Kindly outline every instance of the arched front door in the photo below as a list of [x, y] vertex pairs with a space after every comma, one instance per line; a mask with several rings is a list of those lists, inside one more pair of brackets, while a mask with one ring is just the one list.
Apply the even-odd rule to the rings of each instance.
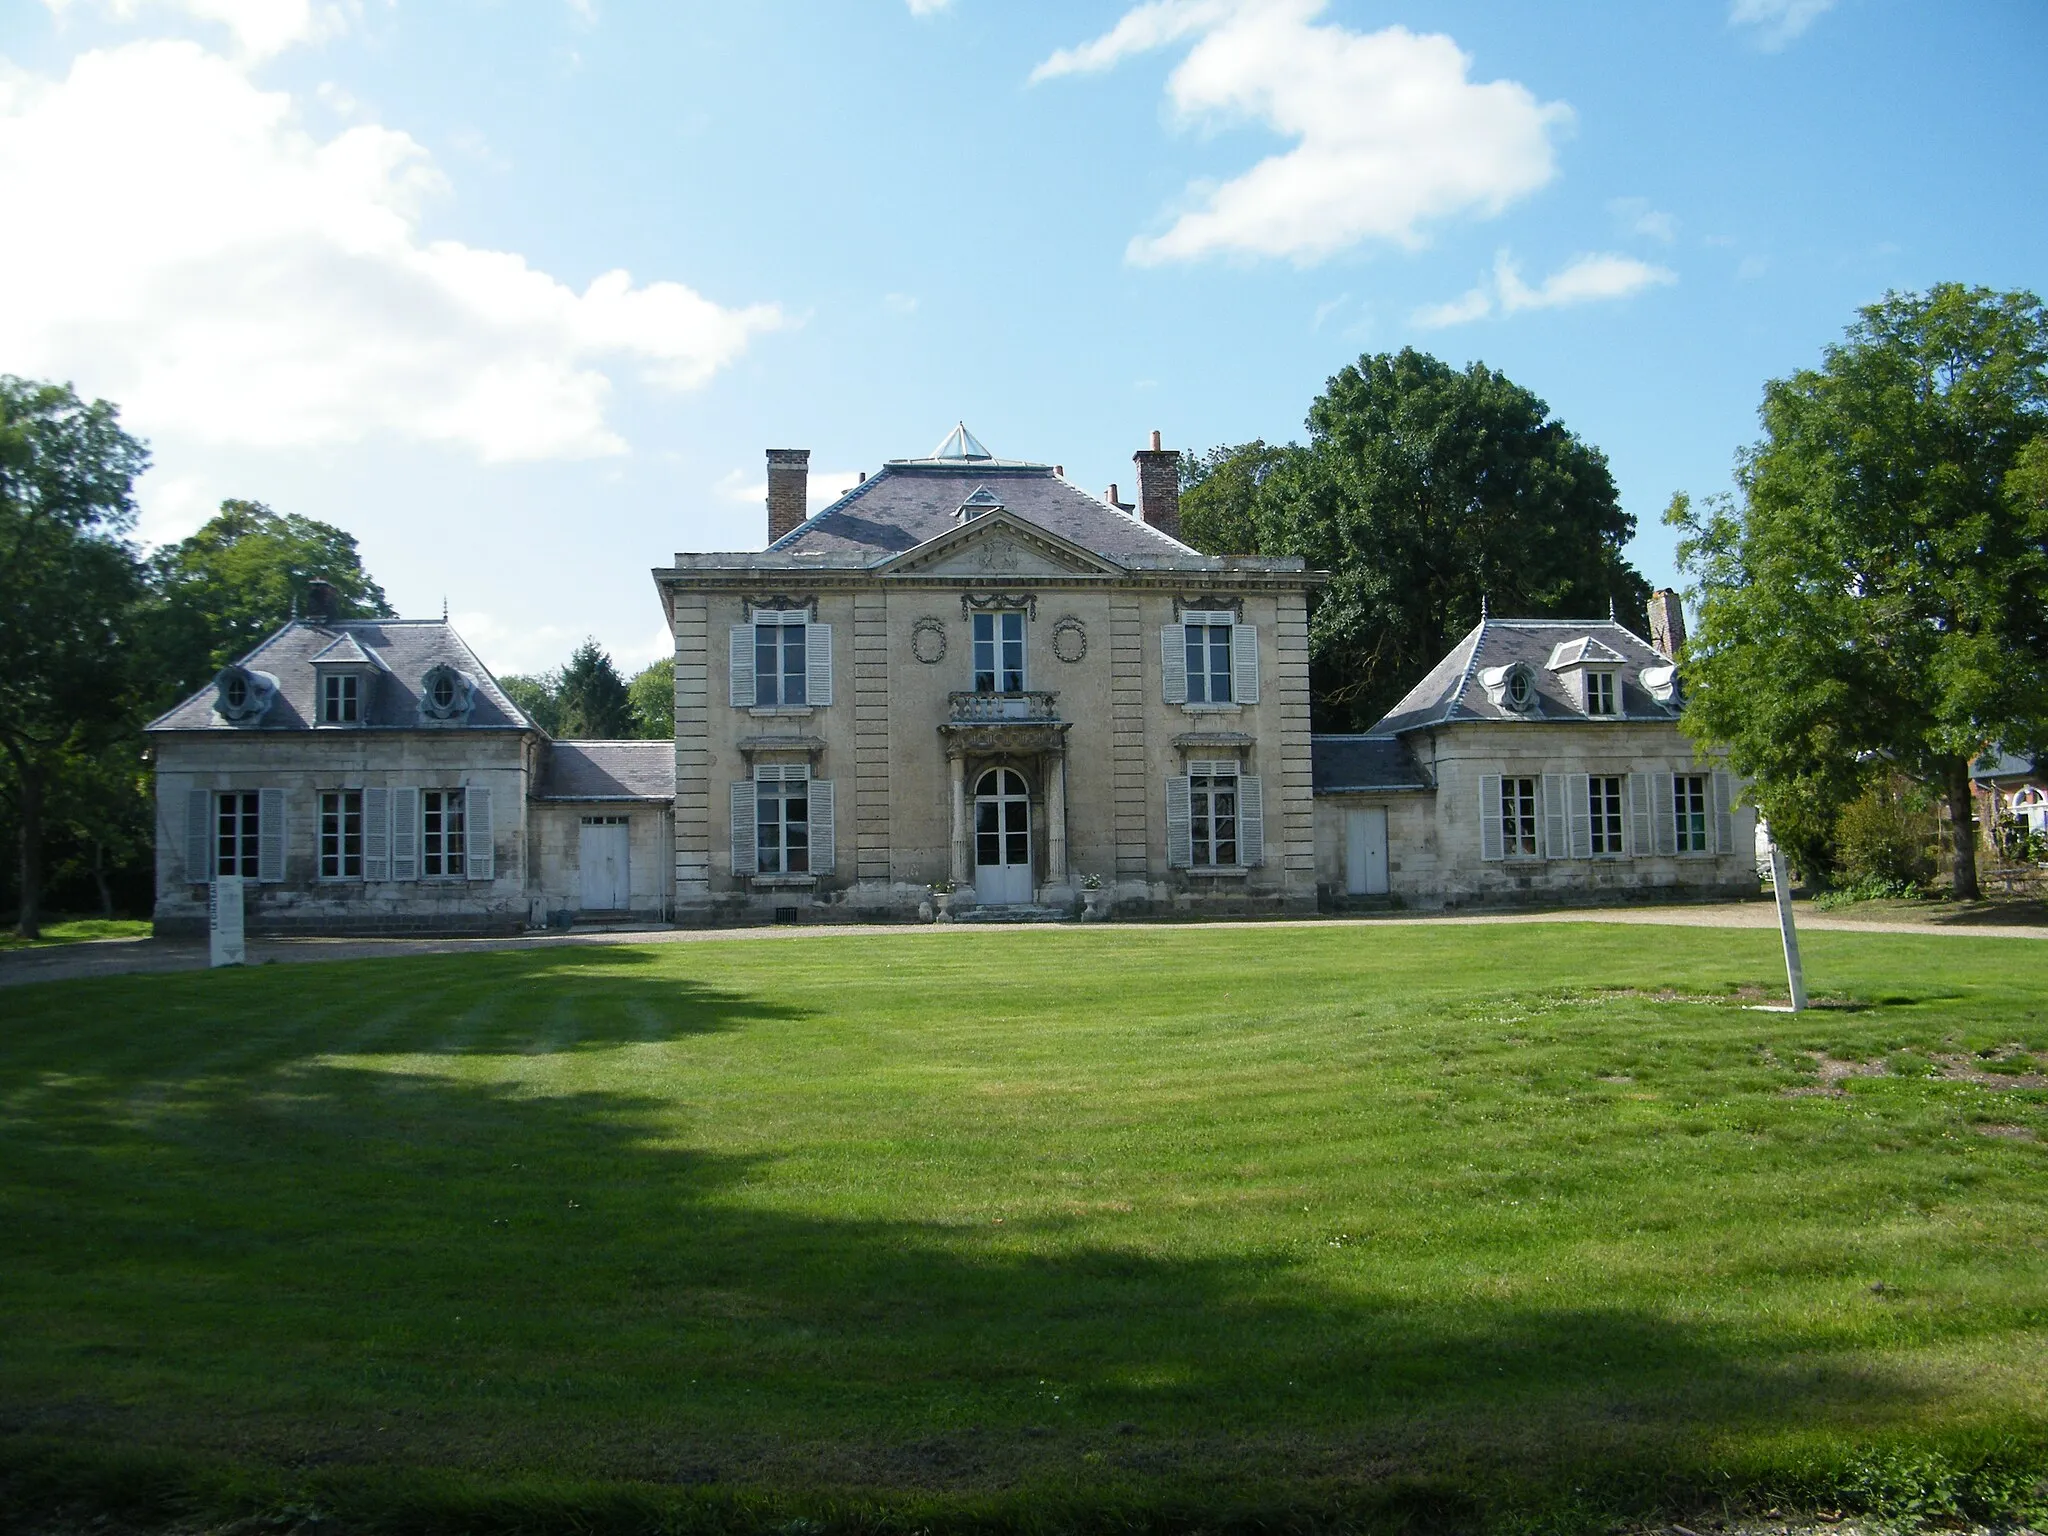
[[978, 778], [975, 791], [975, 893], [980, 904], [1029, 903], [1032, 893], [1029, 796], [1023, 776], [1010, 768], [990, 768]]

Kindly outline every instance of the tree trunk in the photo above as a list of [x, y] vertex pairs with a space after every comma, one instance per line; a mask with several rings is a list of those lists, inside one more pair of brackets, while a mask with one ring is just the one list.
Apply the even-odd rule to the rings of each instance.
[[114, 915], [114, 907], [110, 883], [106, 875], [103, 840], [95, 838], [93, 842], [93, 858], [92, 871], [99, 898], [100, 917], [110, 920]]
[[1973, 824], [1974, 798], [1967, 759], [1954, 759], [1948, 766], [1946, 792], [1951, 814], [1953, 895], [1956, 900], [1976, 900], [1979, 896], [1977, 861], [1977, 835]]
[[18, 773], [19, 912], [16, 931], [22, 938], [33, 940], [41, 937], [42, 774], [39, 763], [17, 761]]

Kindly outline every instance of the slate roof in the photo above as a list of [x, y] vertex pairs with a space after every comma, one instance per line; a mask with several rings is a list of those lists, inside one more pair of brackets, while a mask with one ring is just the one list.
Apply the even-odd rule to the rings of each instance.
[[2041, 774], [2040, 761], [2027, 755], [1994, 750], [1979, 757], [1972, 765], [1972, 777], [1980, 781], [2033, 778]]
[[[148, 731], [214, 730], [245, 733], [314, 729], [317, 716], [315, 658], [332, 663], [344, 657], [337, 647], [344, 640], [361, 649], [368, 662], [384, 670], [370, 688], [362, 725], [351, 729], [538, 729], [503, 692], [482, 662], [445, 620], [382, 619], [329, 622], [291, 621], [239, 660], [239, 665], [277, 678], [277, 696], [259, 724], [234, 726], [215, 714], [216, 691], [212, 682], [152, 722]], [[476, 683], [473, 711], [464, 727], [420, 726], [419, 704], [424, 676], [436, 666], [450, 665]]]
[[675, 749], [672, 740], [571, 740], [551, 743], [537, 798], [544, 800], [649, 800], [672, 801], [675, 794]]
[[[1598, 720], [1671, 721], [1677, 712], [1657, 702], [1639, 680], [1643, 668], [1672, 665], [1656, 648], [1614, 620], [1485, 620], [1473, 628], [1368, 734], [1382, 737], [1424, 727], [1459, 722], [1588, 721], [1568, 697], [1562, 677], [1548, 669], [1553, 656], [1571, 656], [1583, 649], [1576, 642], [1591, 641], [1617, 654], [1618, 715]], [[1524, 662], [1530, 669], [1538, 700], [1536, 708], [1519, 715], [1492, 703], [1479, 679], [1480, 672]]]
[[1371, 791], [1422, 792], [1432, 788], [1404, 742], [1394, 737], [1347, 735], [1312, 736], [1312, 792], [1318, 794]]

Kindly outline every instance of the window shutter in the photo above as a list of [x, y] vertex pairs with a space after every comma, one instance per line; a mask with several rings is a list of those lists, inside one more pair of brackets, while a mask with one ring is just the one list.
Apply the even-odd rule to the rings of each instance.
[[491, 791], [484, 787], [469, 787], [465, 792], [465, 869], [469, 879], [487, 881], [495, 879], [495, 846]]
[[1649, 774], [1635, 771], [1628, 776], [1628, 788], [1630, 819], [1630, 833], [1629, 852], [1633, 857], [1646, 857], [1652, 852], [1652, 814], [1650, 805]]
[[828, 780], [811, 780], [809, 786], [810, 871], [815, 875], [832, 874], [836, 866], [836, 850], [833, 782]]
[[391, 861], [390, 878], [394, 881], [412, 881], [418, 878], [418, 844], [420, 828], [420, 791], [413, 787], [402, 787], [391, 790]]
[[1676, 854], [1676, 836], [1673, 776], [1666, 771], [1650, 775], [1652, 786], [1652, 815], [1654, 826], [1654, 851], [1661, 856], [1671, 856]]
[[1236, 702], [1248, 705], [1259, 701], [1259, 671], [1258, 638], [1256, 626], [1245, 624], [1233, 625], [1232, 640], [1233, 689]]
[[1721, 855], [1734, 854], [1734, 819], [1732, 809], [1732, 788], [1731, 777], [1728, 773], [1717, 771], [1712, 776], [1715, 852]]
[[186, 839], [186, 874], [188, 882], [195, 884], [211, 884], [214, 871], [214, 794], [209, 790], [191, 790], [187, 796]]
[[752, 625], [733, 625], [730, 631], [730, 704], [736, 708], [752, 708], [756, 703], [756, 685], [754, 667], [755, 630]]
[[1540, 775], [1539, 791], [1544, 820], [1543, 855], [1547, 858], [1564, 858], [1569, 856], [1568, 833], [1565, 799], [1565, 776], [1554, 774]]
[[1590, 776], [1585, 774], [1564, 775], [1566, 801], [1569, 819], [1570, 857], [1576, 859], [1591, 859], [1591, 845]]
[[832, 704], [832, 630], [829, 624], [812, 623], [806, 626], [806, 701], [813, 706], [823, 706]]
[[1184, 704], [1187, 699], [1187, 682], [1184, 626], [1178, 622], [1162, 626], [1161, 632], [1163, 694], [1164, 702], [1172, 704]]
[[383, 788], [367, 788], [364, 792], [364, 879], [368, 882], [384, 882], [390, 878], [391, 829], [390, 824], [390, 790]]
[[1262, 781], [1260, 777], [1241, 775], [1238, 780], [1238, 828], [1239, 862], [1248, 867], [1263, 866], [1264, 858]]
[[758, 864], [755, 815], [755, 786], [751, 780], [740, 780], [731, 784], [731, 857], [732, 871], [735, 876], [751, 876], [757, 872]]
[[264, 883], [279, 883], [285, 879], [286, 850], [286, 798], [284, 789], [259, 789], [258, 856], [258, 880]]
[[1480, 786], [1482, 803], [1480, 809], [1481, 843], [1481, 856], [1483, 861], [1501, 861], [1504, 857], [1504, 832], [1502, 810], [1502, 775], [1481, 775]]
[[[1166, 784], [1166, 820], [1168, 865], [1173, 868], [1187, 868], [1192, 865], [1191, 786], [1188, 776], [1168, 777]], [[1180, 625], [1167, 626], [1177, 633]]]

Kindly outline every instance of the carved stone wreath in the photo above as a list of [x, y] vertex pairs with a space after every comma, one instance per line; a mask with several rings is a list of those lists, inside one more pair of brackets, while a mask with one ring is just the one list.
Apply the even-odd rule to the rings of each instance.
[[927, 617], [917, 620], [913, 627], [911, 642], [912, 654], [922, 664], [936, 664], [944, 659], [947, 649], [947, 637], [945, 625], [936, 618]]
[[1088, 645], [1087, 632], [1084, 623], [1076, 617], [1069, 615], [1061, 618], [1053, 627], [1051, 641], [1053, 653], [1058, 660], [1064, 663], [1077, 663], [1084, 659]]

